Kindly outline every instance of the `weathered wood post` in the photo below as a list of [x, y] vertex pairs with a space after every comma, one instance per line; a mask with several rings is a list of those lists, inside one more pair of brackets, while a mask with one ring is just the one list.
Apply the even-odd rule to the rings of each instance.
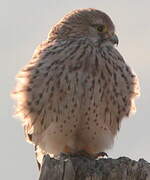
[[101, 159], [97, 160], [86, 158], [88, 157], [76, 156], [60, 156], [60, 159], [54, 159], [47, 155], [44, 158], [42, 167], [39, 180], [150, 180], [150, 163], [147, 162], [143, 159], [138, 160], [140, 161], [135, 161], [130, 159], [126, 157], [121, 157], [117, 159], [112, 159], [110, 158], [106, 159]]

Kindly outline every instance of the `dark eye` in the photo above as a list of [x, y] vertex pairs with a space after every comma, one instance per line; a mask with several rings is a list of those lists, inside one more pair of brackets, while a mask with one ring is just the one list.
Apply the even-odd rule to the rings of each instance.
[[99, 25], [97, 26], [96, 27], [97, 31], [98, 31], [102, 33], [106, 32], [107, 30], [107, 26], [103, 25]]

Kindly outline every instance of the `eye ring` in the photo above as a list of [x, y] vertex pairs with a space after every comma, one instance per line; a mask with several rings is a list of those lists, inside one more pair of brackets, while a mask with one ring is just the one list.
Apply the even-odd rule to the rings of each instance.
[[105, 25], [100, 25], [96, 26], [97, 31], [101, 32], [102, 33], [107, 32], [107, 26]]

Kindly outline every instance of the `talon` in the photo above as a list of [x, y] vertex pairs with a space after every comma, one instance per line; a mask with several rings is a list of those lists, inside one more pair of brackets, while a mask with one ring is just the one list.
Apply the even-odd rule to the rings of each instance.
[[108, 154], [104, 152], [100, 152], [96, 154], [96, 158], [99, 158], [97, 159], [102, 158], [108, 158]]

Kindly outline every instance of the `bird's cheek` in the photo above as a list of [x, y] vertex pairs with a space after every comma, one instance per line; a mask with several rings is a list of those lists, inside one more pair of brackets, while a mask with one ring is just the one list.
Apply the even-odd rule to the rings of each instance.
[[108, 33], [103, 33], [101, 36], [103, 40], [109, 39], [111, 35]]

